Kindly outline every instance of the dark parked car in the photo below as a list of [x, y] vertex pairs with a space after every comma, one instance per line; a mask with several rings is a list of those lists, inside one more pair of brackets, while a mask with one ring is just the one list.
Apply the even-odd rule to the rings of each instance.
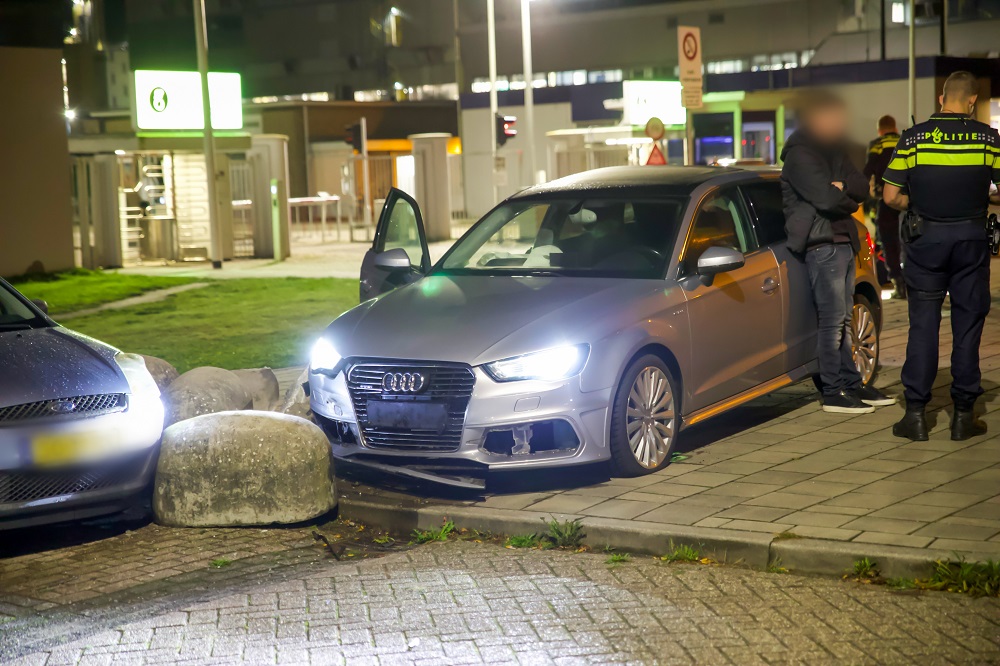
[[112, 513], [125, 509], [148, 484], [155, 467], [156, 447], [162, 431], [164, 412], [158, 389], [141, 356], [125, 354], [108, 345], [58, 325], [47, 316], [44, 303], [28, 301], [9, 284], [0, 279], [0, 530]]

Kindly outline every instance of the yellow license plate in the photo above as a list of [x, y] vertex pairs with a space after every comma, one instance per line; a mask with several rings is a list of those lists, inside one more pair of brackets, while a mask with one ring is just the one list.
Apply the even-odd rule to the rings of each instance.
[[86, 433], [51, 433], [34, 437], [31, 448], [33, 463], [42, 466], [53, 466], [77, 463], [89, 460], [100, 454], [105, 447], [103, 439], [92, 434]]

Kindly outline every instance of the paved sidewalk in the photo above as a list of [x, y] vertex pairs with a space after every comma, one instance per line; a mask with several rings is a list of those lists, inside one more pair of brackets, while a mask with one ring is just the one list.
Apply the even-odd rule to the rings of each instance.
[[37, 622], [13, 622], [7, 625], [0, 656], [16, 666], [165, 663], [252, 664], [637, 664], [831, 664], [996, 663], [1000, 658], [1000, 601], [943, 593], [898, 592], [851, 582], [764, 573], [735, 568], [663, 563], [644, 557], [610, 567], [602, 554], [506, 550], [493, 545], [454, 542], [429, 545], [358, 563], [304, 557], [296, 563], [275, 556], [260, 558], [222, 578], [204, 572], [183, 576], [130, 597], [108, 597], [47, 614]]
[[[988, 436], [952, 443], [948, 434], [950, 411], [948, 360], [951, 338], [947, 316], [942, 327], [942, 364], [930, 417], [934, 426], [930, 442], [913, 443], [893, 437], [890, 426], [902, 415], [902, 406], [880, 409], [874, 414], [851, 418], [821, 412], [809, 383], [787, 388], [684, 432], [680, 444], [688, 457], [651, 476], [629, 479], [600, 479], [584, 486], [571, 480], [583, 472], [567, 473], [560, 489], [540, 487], [528, 492], [505, 492], [478, 499], [423, 500], [406, 493], [362, 487], [345, 489], [341, 506], [347, 516], [377, 515], [387, 525], [433, 524], [445, 516], [460, 516], [463, 525], [524, 530], [550, 515], [582, 518], [585, 524], [601, 525], [603, 535], [617, 532], [634, 543], [641, 531], [662, 549], [670, 536], [715, 543], [752, 561], [774, 559], [776, 544], [791, 558], [792, 551], [829, 550], [842, 553], [838, 563], [870, 552], [930, 559], [964, 553], [973, 559], [1000, 558], [1000, 381], [1000, 311], [995, 307], [987, 324], [982, 351]], [[901, 394], [899, 374], [905, 348], [906, 304], [887, 300], [881, 357], [883, 367], [878, 384], [892, 394]], [[802, 567], [817, 559], [801, 557]], [[994, 287], [1000, 285], [1000, 278], [994, 270]], [[839, 552], [830, 542], [844, 543]], [[787, 537], [806, 537], [794, 542]]]

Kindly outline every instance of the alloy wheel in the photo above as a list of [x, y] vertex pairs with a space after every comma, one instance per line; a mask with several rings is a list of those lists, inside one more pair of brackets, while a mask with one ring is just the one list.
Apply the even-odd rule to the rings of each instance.
[[663, 371], [656, 367], [645, 367], [638, 375], [632, 385], [627, 402], [626, 432], [631, 450], [637, 462], [645, 468], [656, 468], [662, 463], [669, 453], [675, 430], [674, 400], [669, 380]]
[[873, 313], [866, 304], [856, 303], [853, 308], [851, 331], [852, 335], [852, 348], [854, 361], [864, 383], [868, 384], [875, 375], [878, 356], [878, 333]]

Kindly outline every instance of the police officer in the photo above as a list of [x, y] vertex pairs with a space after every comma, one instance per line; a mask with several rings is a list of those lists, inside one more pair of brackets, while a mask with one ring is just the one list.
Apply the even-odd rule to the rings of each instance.
[[1000, 182], [1000, 135], [990, 126], [969, 118], [974, 110], [978, 89], [975, 77], [967, 72], [954, 72], [944, 83], [941, 112], [903, 132], [884, 177], [883, 198], [889, 206], [907, 212], [902, 221], [906, 260], [903, 271], [907, 286], [910, 325], [902, 380], [905, 390], [906, 414], [893, 428], [894, 435], [921, 442], [929, 439], [925, 410], [937, 372], [940, 322], [944, 297], [950, 293], [953, 338], [951, 395], [955, 406], [950, 430], [952, 439], [958, 441], [986, 433], [986, 425], [973, 415], [974, 402], [982, 394], [979, 349], [986, 316], [990, 307], [990, 257], [985, 229], [991, 182]]
[[899, 229], [899, 213], [887, 205], [882, 198], [884, 172], [888, 166], [900, 137], [895, 120], [891, 115], [884, 115], [878, 119], [877, 125], [878, 137], [869, 144], [864, 173], [871, 183], [871, 195], [876, 201], [876, 226], [890, 278], [895, 286], [894, 298], [905, 298], [905, 283], [902, 277]]

